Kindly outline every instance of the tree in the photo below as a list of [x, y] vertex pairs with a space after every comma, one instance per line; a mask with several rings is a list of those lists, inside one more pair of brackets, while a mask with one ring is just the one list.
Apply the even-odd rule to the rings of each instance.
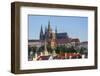
[[60, 50], [61, 50], [59, 46], [58, 46], [55, 48], [55, 52], [58, 54], [60, 54]]
[[34, 52], [32, 53], [36, 53], [37, 46], [36, 48], [36, 46], [32, 46], [34, 47], [31, 47], [31, 50]]
[[31, 59], [32, 60], [35, 55], [37, 47], [35, 46], [31, 47], [28, 47], [28, 55], [29, 59]]
[[72, 53], [76, 53], [78, 52], [74, 49], [73, 45], [70, 49], [70, 52]]
[[40, 46], [42, 47], [39, 47], [38, 52], [40, 52], [38, 53], [43, 52], [44, 48], [44, 46]]
[[47, 45], [47, 51], [51, 53], [52, 53], [54, 49], [52, 48], [50, 47], [52, 46]]
[[86, 53], [85, 52], [86, 49], [87, 51], [87, 48], [81, 47], [80, 52], [82, 54]]

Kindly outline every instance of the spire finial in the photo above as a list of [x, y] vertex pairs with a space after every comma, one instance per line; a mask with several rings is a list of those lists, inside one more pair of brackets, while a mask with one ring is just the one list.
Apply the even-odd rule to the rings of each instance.
[[41, 24], [40, 34], [40, 38], [42, 41], [43, 37], [43, 29]]

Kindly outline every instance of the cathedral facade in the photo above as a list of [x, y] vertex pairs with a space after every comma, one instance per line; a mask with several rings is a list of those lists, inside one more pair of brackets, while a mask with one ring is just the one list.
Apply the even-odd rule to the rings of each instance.
[[40, 46], [45, 44], [46, 41], [46, 45], [51, 46], [49, 47], [55, 48], [56, 46], [63, 45], [70, 43], [74, 44], [72, 45], [76, 45], [81, 42], [80, 41], [78, 38], [74, 38], [74, 39], [69, 37], [67, 33], [68, 32], [64, 32], [60, 33], [57, 31], [57, 27], [54, 32], [51, 27], [50, 20], [48, 23], [48, 27], [45, 27], [45, 29], [43, 29], [42, 25], [41, 25], [39, 37], [39, 40], [34, 39], [36, 40], [28, 40], [29, 44], [28, 42], [29, 46], [33, 46], [36, 45], [37, 47], [41, 47]]
[[50, 47], [51, 46], [53, 48], [58, 45], [62, 45], [67, 43], [70, 42], [70, 38], [68, 36], [66, 32], [60, 33], [57, 32], [57, 28], [56, 28], [54, 33], [51, 27], [50, 20], [48, 23], [48, 27], [49, 28], [45, 27], [45, 31], [43, 31], [43, 27], [41, 25], [40, 34], [40, 40], [42, 41], [46, 41]]

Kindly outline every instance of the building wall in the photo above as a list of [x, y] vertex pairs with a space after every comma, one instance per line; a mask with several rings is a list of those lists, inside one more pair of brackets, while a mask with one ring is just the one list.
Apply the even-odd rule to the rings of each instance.
[[28, 44], [31, 48], [33, 46], [40, 47], [45, 44], [42, 42], [42, 44], [39, 40], [39, 42], [28, 42]]

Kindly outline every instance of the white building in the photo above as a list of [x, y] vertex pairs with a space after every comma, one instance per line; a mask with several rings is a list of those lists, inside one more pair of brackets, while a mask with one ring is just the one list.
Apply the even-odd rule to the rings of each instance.
[[44, 42], [43, 42], [39, 40], [29, 40], [28, 42], [28, 46], [33, 47], [31, 46], [42, 47], [40, 46], [44, 45]]

